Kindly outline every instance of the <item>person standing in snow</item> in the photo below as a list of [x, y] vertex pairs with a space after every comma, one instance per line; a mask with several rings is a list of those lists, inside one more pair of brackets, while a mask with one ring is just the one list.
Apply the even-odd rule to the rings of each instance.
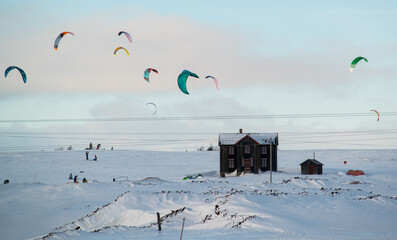
[[85, 154], [86, 154], [86, 160], [89, 160], [89, 155], [88, 157], [89, 153], [87, 150]]
[[75, 175], [74, 179], [74, 183], [78, 183], [77, 179], [77, 175]]
[[97, 156], [95, 154], [93, 161], [97, 161]]
[[70, 173], [69, 178], [70, 180], [73, 179], [72, 173]]

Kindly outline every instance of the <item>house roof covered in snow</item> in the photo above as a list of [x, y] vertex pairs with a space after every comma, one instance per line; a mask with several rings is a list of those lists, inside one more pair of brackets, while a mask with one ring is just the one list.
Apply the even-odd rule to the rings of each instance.
[[242, 139], [247, 136], [251, 138], [259, 144], [263, 145], [270, 144], [270, 137], [272, 140], [272, 144], [278, 144], [278, 141], [276, 141], [276, 138], [278, 138], [278, 133], [220, 133], [219, 136], [219, 145], [233, 145], [240, 141]]
[[307, 159], [307, 160], [301, 163], [300, 165], [301, 165], [307, 162], [308, 161], [310, 161], [316, 164], [317, 165], [324, 165], [322, 163], [314, 159]]

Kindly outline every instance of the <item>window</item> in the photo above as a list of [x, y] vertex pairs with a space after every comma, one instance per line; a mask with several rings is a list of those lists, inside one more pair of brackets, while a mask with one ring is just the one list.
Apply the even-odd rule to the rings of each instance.
[[262, 146], [261, 150], [261, 154], [267, 154], [267, 147], [263, 146]]
[[228, 164], [229, 162], [228, 167], [230, 168], [234, 168], [235, 166], [235, 160], [233, 159], [228, 159]]
[[250, 146], [245, 146], [244, 149], [244, 153], [250, 153]]
[[266, 168], [267, 166], [267, 158], [261, 158], [262, 166], [262, 168]]
[[233, 146], [229, 146], [228, 149], [229, 155], [234, 155], [234, 147]]

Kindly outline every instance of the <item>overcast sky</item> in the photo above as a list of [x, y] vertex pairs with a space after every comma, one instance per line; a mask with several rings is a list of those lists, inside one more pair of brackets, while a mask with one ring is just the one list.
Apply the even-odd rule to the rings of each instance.
[[[221, 132], [237, 132], [240, 127], [245, 132], [279, 132], [280, 149], [357, 148], [397, 148], [397, 33], [395, 25], [397, 21], [397, 1], [392, 1], [208, 1], [40, 1], [0, 1], [0, 72], [11, 66], [18, 66], [27, 73], [26, 85], [17, 71], [10, 72], [7, 78], [0, 74], [0, 151], [30, 149], [39, 150], [71, 145], [80, 150], [90, 142], [99, 143], [106, 147], [165, 150], [193, 150], [202, 145], [217, 144], [217, 134]], [[183, 94], [177, 87], [177, 77], [185, 69], [195, 73], [201, 78], [189, 78], [187, 84], [190, 95]], [[63, 31], [73, 32], [76, 36], [66, 35], [61, 41], [56, 52], [53, 47], [55, 38]], [[352, 74], [349, 70], [350, 62], [358, 56], [366, 57], [368, 62], [359, 62]], [[148, 67], [157, 69], [159, 74], [151, 74], [149, 84], [143, 78], [143, 73]], [[129, 32], [134, 40], [131, 44], [125, 36], [117, 36], [119, 31]], [[130, 56], [121, 51], [114, 57], [113, 50], [121, 46], [129, 50]], [[219, 91], [211, 79], [205, 79], [209, 74], [219, 79]], [[371, 109], [375, 109], [381, 113], [380, 121]], [[157, 113], [153, 116], [154, 108], [148, 102], [157, 104]], [[301, 114], [312, 114], [311, 118], [303, 118]], [[226, 119], [230, 116], [239, 116], [239, 119]], [[265, 117], [251, 118], [252, 114]], [[97, 121], [106, 117], [108, 121]]]

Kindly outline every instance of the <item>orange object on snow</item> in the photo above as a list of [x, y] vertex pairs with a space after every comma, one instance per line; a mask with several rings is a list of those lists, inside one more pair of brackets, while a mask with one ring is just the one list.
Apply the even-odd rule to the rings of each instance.
[[356, 176], [365, 175], [363, 171], [359, 170], [349, 170], [347, 173], [347, 175], [351, 175]]

